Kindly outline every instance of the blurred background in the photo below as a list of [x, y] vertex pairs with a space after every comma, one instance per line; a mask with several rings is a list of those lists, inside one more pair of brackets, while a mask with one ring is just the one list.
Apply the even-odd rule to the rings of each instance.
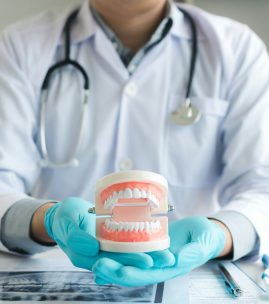
[[[269, 48], [269, 20], [268, 16], [269, 12], [269, 0], [199, 0], [195, 0], [194, 4], [200, 7], [216, 14], [230, 17], [249, 25], [266, 43]], [[10, 23], [34, 14], [51, 7], [62, 7], [67, 5], [70, 3], [79, 3], [84, 0], [0, 0], [0, 30]]]

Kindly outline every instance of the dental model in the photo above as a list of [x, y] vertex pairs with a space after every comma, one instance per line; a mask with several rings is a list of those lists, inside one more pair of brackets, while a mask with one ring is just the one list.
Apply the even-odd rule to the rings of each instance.
[[168, 185], [166, 179], [162, 176], [153, 172], [141, 171], [122, 171], [124, 172], [115, 173], [108, 175], [99, 180], [96, 185], [96, 203], [95, 212], [97, 216], [96, 227], [96, 237], [100, 242], [101, 250], [115, 252], [147, 252], [166, 249], [170, 244], [170, 240], [168, 234], [168, 219], [164, 216], [157, 216], [155, 215], [168, 212]]

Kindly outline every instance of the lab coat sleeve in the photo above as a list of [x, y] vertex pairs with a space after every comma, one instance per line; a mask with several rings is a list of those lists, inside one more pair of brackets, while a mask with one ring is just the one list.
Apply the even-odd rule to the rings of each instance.
[[40, 244], [36, 242], [31, 238], [30, 233], [30, 225], [32, 217], [35, 211], [41, 206], [47, 202], [46, 200], [29, 198], [25, 198], [13, 204], [9, 209], [3, 216], [1, 222], [1, 240], [3, 245], [11, 251], [13, 252], [25, 254], [31, 254], [40, 253], [45, 251], [50, 247], [55, 245], [53, 244], [46, 244], [46, 246]]
[[232, 253], [228, 258], [235, 261], [243, 257], [251, 256], [255, 254], [255, 250], [257, 251], [259, 239], [256, 231], [253, 225], [248, 218], [241, 213], [233, 211], [222, 211], [216, 214], [211, 218], [215, 219], [223, 223], [229, 230], [231, 234], [233, 243], [233, 248]]
[[[238, 39], [233, 50], [234, 56], [234, 60], [230, 62], [229, 68], [234, 70], [230, 83], [227, 87], [227, 99], [230, 103], [229, 111], [223, 123], [222, 144], [223, 142], [223, 168], [222, 177], [220, 183], [219, 200], [223, 208], [222, 211], [231, 211], [238, 212], [245, 216], [253, 225], [258, 235], [258, 240], [252, 254], [253, 255], [260, 252], [269, 252], [268, 232], [269, 228], [269, 118], [269, 59], [268, 54], [264, 45], [258, 37], [247, 28]], [[247, 238], [248, 234], [243, 237]]]
[[[16, 41], [16, 32], [4, 31], [0, 37], [0, 215], [1, 221], [0, 232], [2, 244], [1, 249], [5, 249], [16, 250], [22, 252], [34, 253], [44, 250], [44, 246], [38, 245], [30, 249], [26, 239], [30, 242], [29, 231], [30, 220], [32, 215], [42, 202], [29, 196], [40, 172], [38, 164], [40, 159], [40, 155], [36, 145], [37, 126], [38, 100], [34, 87], [30, 79], [30, 75], [24, 65], [27, 61], [28, 57], [18, 39]], [[13, 233], [18, 235], [13, 239], [9, 239], [10, 233], [9, 229], [12, 229]], [[29, 201], [29, 205], [23, 204], [13, 204], [22, 200]], [[20, 249], [14, 243], [15, 238], [19, 240]]]

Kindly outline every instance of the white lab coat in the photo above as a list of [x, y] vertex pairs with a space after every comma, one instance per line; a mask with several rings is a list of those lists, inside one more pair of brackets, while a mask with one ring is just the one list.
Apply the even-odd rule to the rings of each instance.
[[[94, 202], [94, 187], [97, 179], [114, 171], [129, 169], [150, 170], [162, 174], [168, 179], [170, 198], [176, 209], [170, 217], [174, 219], [196, 214], [210, 216], [222, 209], [240, 212], [252, 222], [260, 238], [260, 250], [269, 252], [269, 243], [266, 239], [269, 227], [269, 61], [265, 47], [258, 37], [245, 26], [231, 20], [209, 14], [197, 8], [184, 6], [197, 22], [199, 51], [192, 92], [192, 102], [200, 109], [202, 116], [199, 122], [187, 127], [174, 124], [170, 119], [170, 115], [184, 99], [189, 72], [191, 49], [191, 33], [188, 22], [178, 10], [173, 6], [174, 24], [168, 36], [147, 54], [133, 75], [129, 75], [110, 41], [96, 24], [88, 8], [87, 0], [81, 8], [77, 23], [73, 26], [71, 56], [83, 65], [91, 79], [90, 101], [86, 117], [82, 143], [78, 156], [81, 166], [58, 169], [41, 169], [40, 164], [39, 112], [40, 87], [48, 69], [52, 64], [63, 58], [64, 52], [61, 34], [65, 22], [72, 9], [46, 12], [32, 19], [10, 27], [2, 34], [0, 46], [0, 213], [1, 217], [13, 203], [27, 196], [40, 198], [61, 200], [68, 196], [79, 196]], [[82, 98], [82, 77], [67, 67], [61, 73], [56, 73], [51, 81], [48, 99], [47, 140], [50, 155], [53, 160], [61, 162], [67, 159], [77, 136]]]

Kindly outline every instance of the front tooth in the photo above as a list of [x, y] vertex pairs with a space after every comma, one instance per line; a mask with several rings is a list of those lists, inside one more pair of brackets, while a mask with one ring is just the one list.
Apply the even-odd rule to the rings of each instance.
[[127, 232], [129, 227], [128, 224], [129, 223], [124, 223], [123, 228], [123, 230]]
[[119, 222], [119, 224], [118, 231], [122, 231], [124, 226], [124, 223], [123, 222]]
[[130, 188], [126, 188], [124, 191], [123, 197], [126, 199], [132, 198], [132, 190]]
[[132, 227], [131, 223], [127, 223], [127, 231], [131, 231], [131, 225]]
[[138, 188], [134, 188], [133, 191], [133, 198], [140, 198], [141, 197], [141, 193], [139, 189]]
[[141, 191], [141, 198], [147, 198], [147, 194], [145, 190], [143, 188]]
[[137, 233], [139, 229], [139, 226], [140, 228], [139, 222], [135, 222], [135, 227], [134, 228]]
[[145, 229], [148, 233], [150, 230], [150, 223], [149, 222], [145, 222]]
[[133, 225], [131, 222], [129, 223], [128, 224], [128, 230], [131, 231], [132, 231]]
[[135, 227], [135, 223], [133, 222], [131, 222], [130, 225], [130, 231], [133, 231]]
[[143, 231], [145, 226], [144, 222], [140, 222], [140, 226], [139, 224], [140, 228], [139, 226], [141, 232], [142, 231]]

